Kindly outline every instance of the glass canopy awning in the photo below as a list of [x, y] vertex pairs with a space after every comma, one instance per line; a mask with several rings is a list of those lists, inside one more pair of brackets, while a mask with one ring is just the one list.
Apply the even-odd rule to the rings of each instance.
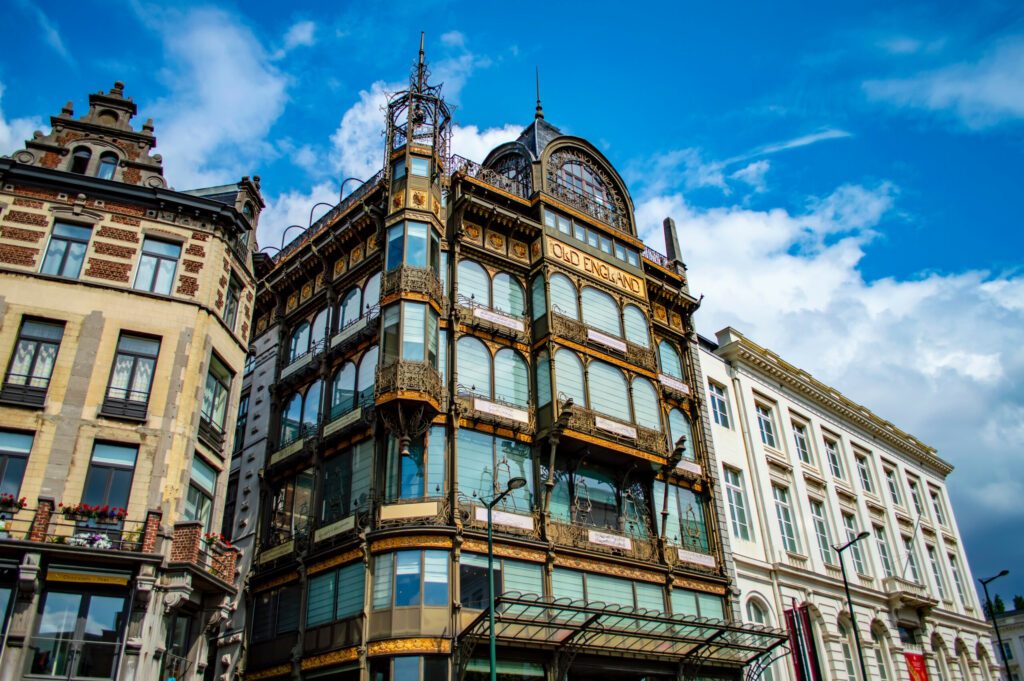
[[[742, 667], [786, 642], [788, 636], [784, 631], [753, 624], [739, 626], [722, 621], [691, 616], [672, 616], [648, 610], [567, 599], [546, 600], [532, 595], [523, 595], [513, 592], [497, 597], [495, 604], [495, 637], [499, 644], [550, 650], [557, 652], [570, 648], [577, 653], [622, 656], [678, 663], [698, 662], [716, 666]], [[489, 638], [488, 610], [484, 611], [461, 632], [460, 639], [479, 641]]]

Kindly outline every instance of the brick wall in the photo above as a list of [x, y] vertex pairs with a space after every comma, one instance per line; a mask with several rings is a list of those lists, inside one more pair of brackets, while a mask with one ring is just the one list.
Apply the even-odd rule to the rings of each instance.
[[36, 512], [33, 519], [29, 535], [29, 541], [44, 542], [48, 533], [50, 520], [54, 509], [54, 503], [53, 499], [47, 498], [39, 498]]
[[33, 248], [18, 246], [7, 244], [0, 244], [0, 262], [15, 265], [35, 267], [35, 260], [36, 256], [39, 252], [39, 248]]
[[143, 532], [142, 543], [142, 553], [155, 553], [157, 548], [157, 544], [162, 516], [161, 512], [157, 510], [152, 510], [148, 512]]
[[[102, 226], [97, 232], [97, 236], [135, 243], [139, 242], [138, 234], [132, 231], [108, 226]], [[110, 219], [115, 222], [123, 222], [125, 220], [133, 220], [137, 226], [140, 222], [132, 218], [120, 218], [120, 216], [114, 216]]]
[[35, 231], [37, 230], [24, 229], [3, 224], [0, 228], [0, 237], [21, 241], [34, 243], [39, 241], [45, 236], [45, 232]]
[[185, 276], [181, 276], [179, 280], [179, 285], [177, 289], [177, 293], [193, 296], [198, 292], [198, 281], [195, 277]]
[[136, 249], [128, 246], [123, 246], [97, 241], [94, 246], [95, 253], [122, 258], [131, 258], [136, 254]]
[[119, 282], [128, 282], [130, 278], [131, 263], [120, 263], [98, 258], [89, 257], [88, 262], [88, 266], [84, 275]]
[[41, 227], [47, 227], [50, 221], [49, 215], [44, 214], [30, 213], [25, 211], [11, 210], [3, 217], [5, 221], [18, 223]]
[[199, 560], [202, 538], [203, 527], [201, 523], [196, 521], [176, 523], [173, 532], [170, 561], [198, 564]]

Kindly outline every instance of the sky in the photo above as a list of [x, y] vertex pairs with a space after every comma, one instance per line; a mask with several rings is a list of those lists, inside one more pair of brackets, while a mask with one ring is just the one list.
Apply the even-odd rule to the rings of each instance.
[[663, 251], [660, 223], [666, 215], [675, 218], [693, 292], [705, 297], [696, 322], [704, 336], [730, 325], [936, 448], [956, 469], [947, 483], [975, 577], [1012, 570], [992, 587], [1006, 597], [1024, 591], [1024, 237], [1019, 210], [1024, 122], [1024, 9], [1014, 2], [708, 3], [550, 3], [546, 6], [431, 0], [382, 2], [196, 3], [11, 0], [0, 26], [0, 154], [10, 153], [71, 99], [78, 116], [86, 111], [87, 95], [121, 80], [141, 109], [136, 124], [153, 117], [167, 178], [178, 190], [260, 176], [268, 206], [261, 219], [260, 246], [278, 246], [287, 225], [306, 225], [337, 199], [343, 177], [368, 178], [381, 166], [384, 97], [405, 83], [424, 30], [428, 62], [455, 111], [454, 152], [478, 161], [494, 146], [515, 137], [534, 115], [536, 67], [547, 121], [598, 146], [628, 182], [642, 236]]

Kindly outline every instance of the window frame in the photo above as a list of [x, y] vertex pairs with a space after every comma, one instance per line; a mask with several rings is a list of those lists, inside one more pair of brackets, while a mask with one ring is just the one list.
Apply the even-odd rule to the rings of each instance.
[[780, 534], [784, 549], [790, 554], [799, 554], [801, 546], [795, 520], [789, 488], [781, 485], [772, 484], [772, 492]]
[[874, 483], [872, 467], [869, 455], [855, 452], [855, 459], [858, 472], [858, 477], [863, 491], [872, 494], [876, 494], [876, 489]]
[[[452, 584], [452, 566], [451, 553], [447, 550], [415, 548], [392, 551], [378, 554], [374, 557], [371, 602], [371, 610], [375, 612], [391, 609], [449, 607]], [[445, 595], [443, 599], [437, 598], [437, 594], [428, 599], [427, 588], [427, 553], [436, 559], [443, 555], [446, 573], [445, 588]], [[413, 554], [417, 554], [417, 584], [415, 596], [404, 598], [402, 603], [398, 603], [400, 569], [402, 565], [400, 561], [401, 557], [409, 558]], [[378, 591], [382, 587], [387, 596], [387, 605], [378, 605]], [[378, 564], [382, 559], [390, 561], [390, 566], [385, 572], [381, 572], [382, 566]], [[385, 574], [390, 581], [385, 588], [381, 582]], [[403, 602], [407, 600], [415, 602]]]
[[[809, 507], [820, 554], [824, 563], [829, 566], [836, 567], [836, 560], [833, 553], [831, 531], [829, 524], [827, 509], [824, 501], [812, 497], [809, 501]], [[821, 513], [816, 513], [817, 509]]]
[[[55, 220], [51, 230], [40, 268], [40, 274], [72, 280], [80, 279], [93, 234], [93, 225], [77, 224], [60, 220]], [[71, 250], [70, 244], [79, 244], [84, 246], [77, 272], [72, 276], [65, 272]], [[51, 256], [51, 249], [56, 241], [61, 241], [65, 246], [56, 272], [50, 273], [45, 271]], [[86, 238], [79, 236], [56, 233], [61, 226], [77, 230], [86, 230], [90, 235]]]
[[[43, 406], [59, 353], [67, 323], [62, 320], [51, 320], [37, 317], [23, 316], [15, 340], [4, 377], [4, 382], [0, 397], [6, 400], [36, 406]], [[56, 340], [41, 336], [35, 336], [25, 330], [28, 324], [45, 325], [60, 329], [60, 338]], [[23, 343], [31, 346], [31, 355], [27, 374], [12, 374]], [[36, 373], [44, 346], [53, 346], [53, 351], [46, 377], [37, 376]], [[12, 377], [24, 378], [24, 383], [12, 382]], [[45, 385], [32, 385], [34, 382], [43, 382]]]
[[233, 274], [229, 276], [227, 286], [225, 290], [225, 300], [222, 317], [223, 321], [230, 331], [234, 331], [237, 323], [237, 319], [241, 301], [242, 287], [241, 282]]
[[708, 384], [709, 388], [709, 400], [714, 421], [718, 425], [728, 429], [732, 429], [727, 388], [713, 381], [709, 380]]
[[845, 469], [842, 463], [842, 451], [839, 438], [830, 434], [824, 434], [823, 439], [825, 448], [826, 456], [832, 476], [839, 480], [845, 480]]
[[[93, 505], [107, 505], [124, 510], [130, 504], [135, 472], [138, 463], [139, 445], [130, 443], [100, 440], [94, 440], [92, 449], [81, 494], [81, 503]], [[134, 449], [134, 457], [131, 465], [106, 462], [95, 462], [97, 446], [110, 446], [125, 449]], [[119, 505], [111, 501], [110, 497], [115, 478], [114, 471], [130, 471], [127, 481], [125, 499], [123, 505]], [[102, 499], [94, 502], [85, 498], [90, 489], [92, 480], [95, 475], [102, 475], [106, 477], [103, 487]]]
[[[228, 366], [216, 353], [212, 351], [206, 375], [203, 392], [203, 398], [201, 406], [201, 422], [205, 421], [207, 425], [213, 428], [220, 436], [221, 442], [217, 445], [222, 447], [227, 415], [227, 411], [234, 375]], [[209, 413], [206, 407], [208, 391], [210, 387], [211, 379], [214, 383], [214, 393], [209, 401], [212, 409], [217, 410], [216, 402], [218, 397], [223, 397], [224, 405], [223, 411], [218, 422], [215, 414]], [[215, 369], [219, 366], [226, 376], [222, 378], [216, 375]]]
[[[177, 273], [177, 266], [180, 261], [183, 248], [182, 242], [176, 240], [151, 236], [144, 236], [140, 254], [139, 262], [136, 268], [136, 276], [132, 289], [162, 295], [171, 295]], [[178, 247], [178, 255], [173, 258], [165, 254], [154, 252], [147, 252], [146, 247], [150, 242]], [[166, 291], [156, 289], [162, 267], [166, 263], [173, 263], [168, 281], [168, 287]], [[152, 270], [149, 284], [142, 287], [140, 279], [143, 273], [143, 263], [148, 259], [155, 261]]]
[[[0, 435], [7, 434], [26, 436], [30, 439], [26, 450], [17, 449], [3, 445], [0, 438], [0, 493], [11, 494], [15, 499], [19, 498], [28, 462], [35, 444], [35, 432], [6, 428], [0, 429]], [[11, 467], [12, 458], [22, 461], [21, 467], [16, 486], [9, 486], [14, 491], [8, 491], [4, 488], [8, 486], [8, 473]], [[0, 616], [4, 615], [0, 611]]]
[[[114, 357], [104, 394], [104, 400], [100, 412], [104, 416], [120, 417], [143, 420], [147, 417], [149, 400], [151, 396], [156, 377], [156, 370], [162, 345], [162, 338], [155, 336], [122, 330], [119, 334]], [[135, 384], [139, 368], [147, 360], [151, 362], [150, 375], [144, 399], [134, 399], [130, 396], [137, 391], [132, 388]], [[122, 358], [129, 358], [131, 362], [125, 389], [113, 386], [118, 365]], [[122, 343], [127, 341], [140, 341], [157, 344], [154, 353], [148, 354], [140, 350], [122, 349]], [[124, 397], [113, 396], [112, 391], [124, 391]]]
[[791, 420], [791, 426], [793, 431], [794, 445], [798, 458], [803, 464], [816, 467], [815, 457], [812, 448], [812, 438], [810, 434], [810, 427], [808, 423], [802, 420], [795, 418]]
[[[742, 471], [724, 465], [723, 470], [724, 483], [726, 490], [726, 495], [730, 511], [730, 519], [733, 532], [736, 537], [745, 541], [750, 541], [752, 536], [750, 524], [749, 512], [747, 508], [745, 490]], [[737, 517], [742, 513], [742, 518]]]
[[883, 465], [883, 469], [886, 479], [886, 483], [889, 490], [890, 499], [895, 506], [904, 507], [904, 500], [902, 492], [900, 489], [900, 483], [898, 469], [890, 465]]
[[[201, 522], [205, 532], [209, 532], [211, 523], [213, 519], [213, 509], [217, 491], [217, 481], [222, 471], [219, 471], [197, 454], [194, 454], [190, 470], [189, 482], [187, 487], [184, 510], [182, 517], [189, 521]], [[201, 483], [196, 480], [195, 470], [197, 465], [207, 467], [213, 476], [213, 489], [205, 489]], [[189, 513], [190, 506], [194, 506], [196, 513]], [[194, 496], [196, 500], [196, 504], [191, 503]], [[204, 508], [206, 513], [204, 519], [203, 514]]]
[[755, 400], [755, 414], [757, 419], [760, 438], [763, 445], [774, 450], [779, 451], [778, 442], [775, 425], [774, 407], [762, 401]]

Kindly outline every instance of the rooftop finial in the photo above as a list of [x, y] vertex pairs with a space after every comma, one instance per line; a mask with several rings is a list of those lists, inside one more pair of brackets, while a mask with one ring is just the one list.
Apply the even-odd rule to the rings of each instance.
[[425, 62], [425, 50], [424, 48], [425, 32], [421, 31], [421, 35], [418, 59], [416, 88], [417, 92], [423, 92], [426, 83]]
[[535, 119], [543, 119], [544, 117], [540, 94], [539, 73], [539, 66], [535, 66], [536, 93], [536, 102]]

